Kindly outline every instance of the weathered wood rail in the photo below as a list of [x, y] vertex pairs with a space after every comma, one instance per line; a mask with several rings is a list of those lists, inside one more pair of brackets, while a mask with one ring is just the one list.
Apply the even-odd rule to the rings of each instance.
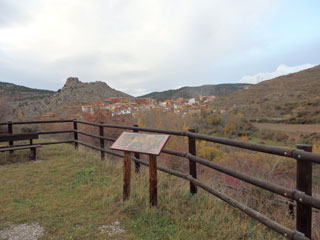
[[[9, 133], [13, 133], [13, 125], [29, 124], [72, 123], [73, 128], [69, 130], [39, 132], [38, 135], [53, 134], [73, 133], [73, 140], [37, 143], [41, 145], [69, 143], [73, 143], [77, 150], [79, 145], [82, 145], [101, 152], [101, 159], [104, 160], [106, 154], [123, 158], [124, 154], [106, 149], [104, 141], [112, 142], [116, 139], [104, 135], [104, 128], [109, 128], [125, 130], [131, 130], [135, 132], [145, 132], [169, 134], [188, 138], [189, 152], [182, 152], [165, 149], [163, 153], [188, 159], [189, 163], [189, 174], [182, 173], [174, 170], [158, 166], [157, 169], [164, 172], [186, 180], [190, 182], [190, 194], [197, 194], [197, 186], [226, 202], [234, 207], [239, 209], [256, 220], [289, 239], [302, 240], [311, 239], [312, 225], [312, 209], [320, 209], [320, 199], [312, 196], [312, 168], [313, 164], [320, 164], [320, 154], [312, 153], [312, 146], [306, 145], [297, 145], [296, 149], [264, 145], [217, 137], [210, 136], [196, 133], [194, 130], [184, 131], [176, 131], [155, 129], [138, 127], [137, 125], [131, 126], [126, 126], [110, 124], [95, 123], [77, 120], [54, 120], [50, 121], [9, 122], [5, 123], [0, 123], [0, 126], [7, 125]], [[196, 156], [196, 140], [202, 140], [234, 147], [296, 159], [297, 163], [296, 189], [290, 189], [228, 168], [202, 158]], [[296, 205], [296, 231], [281, 225], [253, 209], [205, 184], [197, 179], [197, 163], [209, 168], [233, 177], [284, 197], [293, 202], [291, 206], [291, 211]], [[149, 166], [149, 162], [140, 159], [139, 153], [130, 158], [135, 162], [135, 171], [139, 173], [140, 165]], [[99, 147], [78, 140], [79, 134], [98, 139], [100, 143]], [[89, 125], [97, 128], [98, 135], [78, 130], [78, 124]]]
[[[36, 155], [36, 149], [42, 146], [40, 145], [33, 144], [33, 140], [39, 138], [39, 134], [35, 133], [14, 134], [12, 132], [12, 127], [10, 127], [9, 132], [9, 133], [4, 135], [0, 135], [0, 143], [3, 142], [8, 142], [10, 146], [6, 147], [0, 147], [0, 152], [3, 152], [10, 151], [11, 155], [14, 151], [15, 150], [19, 150], [30, 149], [31, 151], [31, 158], [32, 160], [36, 160], [37, 156]], [[14, 142], [17, 141], [22, 141], [24, 140], [29, 140], [30, 144], [21, 146], [22, 145], [14, 146]]]

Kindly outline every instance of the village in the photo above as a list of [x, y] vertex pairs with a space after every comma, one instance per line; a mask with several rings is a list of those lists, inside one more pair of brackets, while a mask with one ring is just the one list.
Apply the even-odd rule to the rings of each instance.
[[185, 115], [186, 114], [199, 114], [203, 110], [207, 110], [208, 104], [214, 100], [216, 96], [202, 96], [195, 98], [185, 99], [181, 97], [175, 100], [156, 101], [156, 100], [149, 98], [133, 98], [127, 97], [111, 98], [107, 98], [103, 101], [90, 105], [82, 105], [82, 113], [88, 113], [92, 115], [100, 111], [105, 111], [109, 113], [113, 116], [120, 115], [130, 115], [136, 117], [139, 112], [142, 112], [154, 110], [160, 112], [168, 112]]

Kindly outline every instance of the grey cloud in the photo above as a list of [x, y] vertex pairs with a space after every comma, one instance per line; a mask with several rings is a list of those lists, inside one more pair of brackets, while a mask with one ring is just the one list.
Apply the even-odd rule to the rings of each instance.
[[[50, 1], [30, 0], [35, 3], [30, 8], [29, 1], [10, 0], [0, 0], [0, 28], [15, 23], [21, 23], [33, 17], [37, 20], [20, 28], [13, 28], [3, 32], [9, 37], [0, 40], [0, 76], [0, 81], [23, 81], [24, 85], [55, 89], [61, 88], [66, 78], [70, 76], [77, 76], [83, 81], [105, 81], [112, 87], [138, 94], [144, 91], [157, 91], [187, 85], [217, 84], [223, 82], [238, 82], [242, 76], [271, 71], [281, 63], [293, 66], [309, 62], [315, 65], [319, 58], [319, 44], [315, 44], [306, 49], [295, 50], [288, 43], [288, 51], [268, 51], [269, 38], [261, 34], [265, 25], [258, 23], [265, 20], [267, 8], [261, 5], [270, 1], [228, 1], [222, 4], [218, 1], [208, 0], [200, 1], [141, 0], [137, 1], [127, 0], [108, 1], [98, 0], [92, 2], [88, 0], [67, 1], [59, 0]], [[258, 48], [258, 54], [251, 54]], [[60, 11], [62, 4], [64, 11]]]
[[[17, 2], [14, 0], [0, 0], [0, 28], [3, 27], [8, 27], [13, 25], [17, 23], [24, 23], [30, 19], [31, 17], [28, 13], [18, 6]], [[32, 1], [28, 1], [28, 4], [32, 4]]]

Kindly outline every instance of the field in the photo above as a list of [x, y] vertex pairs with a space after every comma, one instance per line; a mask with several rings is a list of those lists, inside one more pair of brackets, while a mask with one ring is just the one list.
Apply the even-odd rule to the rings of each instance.
[[309, 133], [320, 132], [320, 124], [286, 124], [268, 123], [254, 123], [254, 126], [258, 128], [259, 129], [277, 131], [282, 131], [290, 133], [297, 133], [295, 134], [304, 133]]
[[0, 234], [8, 230], [10, 226], [22, 224], [39, 224], [43, 230], [43, 234], [39, 239], [204, 239], [283, 239], [281, 236], [272, 231], [216, 198], [200, 190], [198, 194], [194, 196], [189, 195], [189, 183], [159, 172], [158, 193], [158, 208], [150, 208], [148, 201], [148, 171], [144, 167], [139, 174], [133, 174], [130, 201], [122, 202], [122, 160], [110, 158], [102, 162], [97, 154], [81, 148], [77, 153], [71, 145], [56, 145], [43, 147], [39, 151], [39, 160], [34, 162], [25, 161], [29, 153], [21, 151], [14, 154], [14, 163], [7, 164], [11, 159], [9, 154], [3, 155], [0, 172]]

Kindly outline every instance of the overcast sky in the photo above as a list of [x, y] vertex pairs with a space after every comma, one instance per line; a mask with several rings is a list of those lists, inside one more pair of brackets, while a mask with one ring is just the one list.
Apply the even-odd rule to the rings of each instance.
[[320, 0], [314, 0], [200, 0], [34, 0], [0, 0], [0, 80], [30, 87], [55, 90], [62, 88], [67, 77], [74, 76], [85, 82], [104, 81], [112, 87], [134, 95], [186, 86], [209, 84], [247, 82], [255, 82], [320, 64]]

